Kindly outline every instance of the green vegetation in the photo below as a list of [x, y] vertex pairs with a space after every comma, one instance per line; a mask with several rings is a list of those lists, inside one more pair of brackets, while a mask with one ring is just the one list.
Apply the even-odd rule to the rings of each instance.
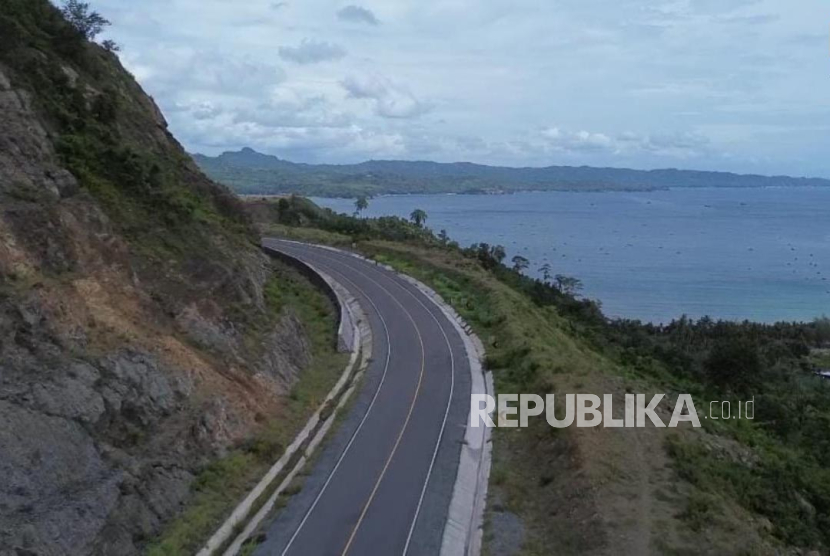
[[0, 16], [0, 62], [12, 69], [16, 85], [39, 92], [34, 98], [37, 108], [57, 136], [56, 149], [65, 167], [78, 179], [84, 190], [95, 197], [128, 239], [138, 246], [163, 258], [181, 258], [183, 252], [204, 252], [210, 237], [221, 235], [249, 243], [254, 237], [236, 198], [228, 191], [209, 182], [197, 173], [184, 153], [171, 158], [172, 143], [166, 135], [154, 138], [145, 127], [154, 108], [142, 103], [143, 95], [134, 80], [122, 70], [114, 54], [86, 40], [98, 34], [107, 21], [84, 3], [72, 1], [64, 9], [69, 21], [46, 0], [4, 0]]
[[[148, 548], [147, 553], [152, 556], [169, 556], [195, 553], [234, 508], [282, 454], [292, 439], [323, 401], [345, 366], [349, 357], [336, 351], [336, 315], [329, 299], [295, 270], [275, 263], [274, 272], [264, 291], [270, 313], [258, 325], [270, 329], [279, 318], [289, 315], [299, 318], [312, 344], [312, 363], [303, 370], [278, 414], [270, 417], [255, 436], [223, 458], [209, 465], [198, 474], [193, 487], [193, 495], [184, 512], [167, 526], [159, 538]], [[257, 349], [252, 340], [251, 349]]]
[[78, 0], [67, 0], [61, 11], [64, 17], [77, 31], [83, 35], [86, 40], [92, 40], [101, 33], [106, 26], [110, 25], [109, 21], [95, 11], [91, 11], [88, 3], [81, 2]]
[[810, 356], [810, 360], [814, 366], [825, 370], [826, 371], [830, 371], [830, 348], [826, 349], [817, 349], [812, 352]]
[[355, 204], [355, 216], [358, 216], [360, 213], [368, 208], [369, 204], [367, 197], [363, 195], [357, 197]]
[[566, 190], [594, 191], [605, 190], [653, 190], [671, 187], [752, 187], [806, 185], [825, 186], [830, 182], [820, 179], [757, 176], [715, 172], [687, 171], [673, 169], [644, 171], [625, 169], [557, 166], [538, 168], [520, 168], [498, 167], [467, 163], [440, 163], [421, 161], [369, 161], [357, 164], [336, 165], [326, 164], [319, 165], [294, 163], [245, 148], [237, 152], [227, 152], [217, 157], [194, 155], [196, 162], [212, 178], [231, 187], [240, 194], [301, 194], [309, 196], [345, 197], [374, 196], [385, 194], [454, 193], [489, 194], [522, 191]]
[[425, 211], [421, 209], [416, 209], [411, 212], [410, 219], [418, 228], [423, 227], [428, 217]]
[[[267, 198], [249, 197], [246, 204], [250, 215], [263, 231], [291, 233], [291, 229], [296, 230], [301, 228], [312, 233], [314, 229], [325, 232], [336, 239], [336, 243], [375, 239], [387, 239], [395, 241], [403, 241], [432, 242], [436, 241], [431, 231], [398, 217], [386, 217], [366, 219], [339, 214], [329, 209], [323, 209], [306, 199], [298, 196], [291, 196], [274, 202]], [[321, 236], [321, 241], [325, 241], [325, 236]]]
[[[552, 279], [550, 266], [541, 281], [520, 274], [526, 262], [513, 260], [512, 269], [504, 265], [504, 248], [481, 243], [465, 249], [429, 230], [400, 219], [359, 220], [322, 210], [304, 200], [291, 197], [280, 221], [270, 228], [299, 238], [342, 245], [356, 245], [360, 251], [427, 282], [454, 306], [476, 330], [487, 348], [487, 367], [494, 371], [497, 391], [550, 393], [579, 391], [692, 393], [700, 414], [707, 412], [709, 400], [730, 401], [735, 412], [739, 402], [754, 399], [754, 420], [702, 419], [704, 429], [653, 430], [635, 438], [644, 454], [635, 455], [620, 432], [604, 433], [600, 445], [585, 433], [539, 427], [518, 431], [496, 430], [494, 485], [504, 507], [520, 516], [528, 529], [524, 554], [543, 554], [546, 547], [562, 547], [565, 553], [586, 551], [604, 538], [600, 531], [584, 531], [571, 520], [549, 516], [554, 503], [584, 481], [598, 481], [588, 489], [600, 493], [628, 485], [630, 470], [653, 460], [657, 451], [665, 454], [683, 488], [671, 482], [660, 486], [661, 497], [671, 501], [665, 521], [673, 536], [658, 543], [663, 551], [736, 550], [736, 530], [753, 537], [758, 552], [771, 552], [785, 546], [824, 551], [830, 546], [830, 473], [825, 464], [830, 456], [830, 383], [816, 376], [815, 369], [828, 353], [819, 349], [830, 344], [830, 327], [824, 318], [812, 323], [780, 323], [772, 325], [681, 318], [664, 326], [605, 318], [596, 302], [578, 298], [579, 281], [559, 275]], [[588, 471], [572, 476], [567, 468], [545, 469], [539, 462], [558, 461], [562, 453], [584, 454], [597, 451]], [[695, 536], [705, 531], [708, 545]], [[595, 507], [585, 513], [604, 511]]]

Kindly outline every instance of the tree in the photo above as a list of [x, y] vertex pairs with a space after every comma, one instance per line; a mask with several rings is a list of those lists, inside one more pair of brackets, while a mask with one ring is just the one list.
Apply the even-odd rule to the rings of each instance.
[[543, 282], [548, 283], [551, 278], [551, 267], [549, 263], [545, 263], [539, 268], [539, 272], [541, 272], [543, 277]]
[[485, 269], [492, 270], [499, 266], [502, 262], [506, 255], [504, 247], [500, 245], [496, 245], [492, 246], [486, 243], [479, 243], [471, 245], [469, 252], [473, 253]]
[[95, 11], [90, 11], [89, 4], [78, 0], [66, 0], [61, 12], [69, 23], [88, 40], [94, 39], [106, 26], [111, 25], [109, 21]]
[[356, 199], [355, 204], [355, 217], [362, 211], [367, 209], [369, 205], [367, 197], [362, 195]]
[[494, 245], [491, 250], [491, 256], [495, 261], [497, 266], [502, 263], [505, 257], [506, 257], [506, 253], [505, 248], [501, 245]]
[[288, 200], [283, 197], [278, 200], [277, 205], [278, 218], [280, 222], [286, 220], [290, 210], [290, 204]]
[[447, 245], [449, 242], [449, 237], [447, 232], [445, 229], [441, 229], [438, 235], [438, 238], [443, 245]]
[[830, 344], [830, 318], [823, 316], [823, 317], [814, 319], [814, 326], [816, 337], [816, 343], [821, 346]]
[[102, 46], [106, 51], [114, 53], [121, 50], [119, 45], [114, 41], [110, 39], [102, 41]]
[[739, 392], [747, 392], [761, 380], [761, 374], [764, 369], [757, 344], [745, 338], [726, 338], [718, 341], [714, 344], [704, 362], [704, 367], [707, 378], [713, 383], [723, 388]]
[[421, 209], [416, 209], [411, 213], [410, 218], [415, 225], [419, 227], [423, 226], [427, 219], [427, 213]]
[[516, 272], [521, 272], [529, 267], [530, 263], [528, 259], [519, 255], [517, 255], [512, 258], [513, 268]]
[[558, 273], [555, 277], [555, 285], [563, 294], [575, 296], [583, 287], [582, 282], [577, 278], [566, 276]]

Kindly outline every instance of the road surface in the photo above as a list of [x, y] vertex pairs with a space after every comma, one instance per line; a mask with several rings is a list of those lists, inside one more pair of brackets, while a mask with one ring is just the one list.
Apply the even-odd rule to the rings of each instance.
[[360, 389], [345, 418], [313, 466], [301, 489], [268, 528], [266, 540], [255, 550], [256, 555], [324, 556], [333, 555], [438, 555], [452, 491], [466, 423], [470, 390], [470, 373], [466, 350], [457, 330], [439, 308], [418, 289], [389, 270], [348, 254], [299, 243], [268, 239], [263, 245], [294, 257], [330, 275], [353, 294], [367, 314], [373, 337], [373, 355]]

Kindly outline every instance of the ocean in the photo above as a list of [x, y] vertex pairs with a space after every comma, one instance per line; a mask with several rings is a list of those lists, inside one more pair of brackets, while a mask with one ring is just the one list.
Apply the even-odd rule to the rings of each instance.
[[[518, 253], [532, 262], [528, 274], [539, 275], [538, 267], [549, 262], [554, 273], [577, 277], [584, 284], [582, 295], [599, 301], [606, 315], [665, 323], [684, 314], [694, 319], [707, 315], [714, 318], [768, 322], [811, 319], [830, 314], [830, 188], [812, 187], [780, 188], [681, 188], [647, 192], [530, 192], [507, 195], [421, 195], [385, 196], [372, 199], [365, 216], [395, 215], [405, 217], [418, 207], [428, 214], [427, 226], [438, 232], [443, 229], [464, 247], [477, 241], [504, 245], [508, 261]], [[314, 202], [341, 212], [353, 212], [353, 200], [314, 198]]]

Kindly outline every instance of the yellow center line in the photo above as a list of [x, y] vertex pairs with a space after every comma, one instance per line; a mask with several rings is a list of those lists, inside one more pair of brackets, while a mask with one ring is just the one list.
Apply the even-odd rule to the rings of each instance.
[[[403, 425], [390, 454], [387, 459], [368, 499], [365, 504], [359, 517], [340, 556], [345, 556], [349, 550], [353, 542], [359, 528], [370, 506], [396, 452], [411, 418], [420, 391], [425, 369], [425, 350], [421, 334], [416, 323], [408, 311], [392, 296], [399, 305], [412, 323], [418, 337], [421, 351], [421, 368], [416, 390]], [[385, 287], [375, 282], [379, 286], [391, 294]]]

